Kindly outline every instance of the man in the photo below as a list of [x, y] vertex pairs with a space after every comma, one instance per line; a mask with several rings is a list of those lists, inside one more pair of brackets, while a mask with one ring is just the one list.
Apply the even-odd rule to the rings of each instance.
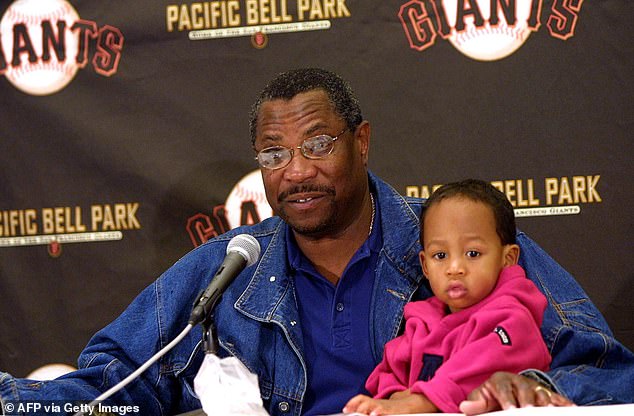
[[[303, 69], [281, 74], [263, 90], [251, 112], [251, 139], [262, 171], [267, 197], [277, 216], [250, 227], [242, 227], [215, 238], [186, 255], [141, 294], [119, 318], [94, 336], [79, 358], [79, 370], [55, 381], [36, 383], [0, 374], [0, 397], [4, 400], [91, 400], [117, 383], [175, 338], [187, 324], [192, 303], [222, 262], [230, 238], [245, 232], [258, 239], [262, 254], [256, 264], [245, 269], [228, 288], [214, 312], [221, 356], [235, 355], [258, 377], [262, 399], [271, 415], [315, 415], [339, 412], [348, 399], [361, 391], [367, 375], [381, 359], [384, 344], [399, 333], [405, 303], [431, 296], [418, 262], [420, 199], [404, 198], [367, 170], [371, 126], [362, 117], [359, 106], [346, 83], [333, 73], [317, 69]], [[518, 238], [527, 275], [545, 292], [550, 303], [541, 330], [554, 359], [551, 372], [526, 371], [525, 376], [498, 372], [473, 393], [465, 411], [475, 413], [517, 405], [568, 404], [556, 391], [578, 404], [627, 402], [634, 397], [634, 356], [614, 339], [599, 313], [571, 277], [521, 232]], [[201, 407], [191, 384], [203, 359], [200, 336], [192, 332], [134, 382], [110, 399], [111, 404], [140, 406], [140, 414], [177, 414]]]

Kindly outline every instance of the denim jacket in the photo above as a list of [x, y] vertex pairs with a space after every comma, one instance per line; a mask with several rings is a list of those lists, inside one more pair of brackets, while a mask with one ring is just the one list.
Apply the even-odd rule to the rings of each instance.
[[[77, 371], [53, 381], [39, 381], [16, 379], [5, 373], [0, 373], [0, 400], [13, 403], [39, 400], [90, 401], [124, 378], [177, 336], [187, 324], [193, 301], [208, 284], [224, 257], [229, 240], [237, 234], [248, 233], [256, 237], [261, 245], [260, 261], [245, 269], [228, 288], [214, 312], [221, 356], [235, 355], [258, 377], [262, 399], [270, 415], [300, 415], [307, 381], [301, 329], [292, 275], [286, 262], [285, 225], [279, 218], [273, 217], [253, 226], [238, 228], [207, 242], [188, 253], [138, 296], [122, 315], [94, 336], [79, 357]], [[521, 231], [517, 240], [521, 248], [521, 263], [527, 274], [545, 294], [549, 302], [544, 318], [542, 332], [553, 358], [551, 371], [545, 373], [528, 369], [524, 374], [539, 379], [578, 404], [607, 404], [632, 402], [634, 398], [634, 355], [614, 339], [603, 317], [570, 275]], [[408, 301], [426, 298], [432, 295], [419, 265], [419, 216], [424, 200], [402, 197], [388, 185], [370, 173], [370, 185], [380, 206], [383, 246], [377, 262], [370, 320], [370, 334], [374, 361], [380, 363], [384, 344], [401, 331], [403, 307]], [[132, 383], [109, 399], [110, 404], [138, 406], [143, 415], [173, 415], [200, 408], [201, 404], [193, 389], [193, 380], [203, 359], [200, 328], [194, 328], [184, 339]]]

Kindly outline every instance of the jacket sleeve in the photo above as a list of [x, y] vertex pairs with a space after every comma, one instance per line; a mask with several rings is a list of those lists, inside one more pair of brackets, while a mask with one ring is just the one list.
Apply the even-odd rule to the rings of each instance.
[[416, 381], [411, 388], [412, 393], [422, 393], [444, 412], [459, 413], [458, 404], [465, 399], [468, 393], [488, 379], [494, 371], [507, 371], [518, 372], [530, 366], [544, 370], [548, 368], [550, 357], [541, 336], [538, 326], [529, 310], [524, 306], [508, 296], [504, 296], [472, 315], [457, 333], [451, 333], [448, 338], [454, 339], [453, 346], [446, 342], [443, 348], [445, 360], [429, 381]]
[[[189, 310], [171, 314], [167, 311], [178, 311], [172, 305], [190, 305], [196, 294], [196, 267], [191, 260], [181, 260], [156, 281], [144, 290], [117, 319], [94, 335], [78, 359], [78, 370], [54, 380], [42, 381], [15, 378], [6, 373], [0, 373], [0, 400], [5, 404], [11, 402], [16, 410], [19, 403], [34, 402], [60, 406], [61, 414], [74, 414], [76, 410], [71, 404], [88, 403], [128, 376], [173, 339], [186, 327]], [[178, 346], [182, 354], [176, 354], [174, 350], [164, 356], [123, 389], [112, 396], [103, 404], [121, 406], [130, 406], [131, 412], [138, 406], [138, 414], [164, 415], [181, 412], [183, 407], [193, 409], [200, 406], [200, 402], [190, 405], [183, 405], [184, 390], [183, 381], [175, 375], [183, 364], [174, 362], [176, 355], [184, 356], [183, 360], [189, 359], [195, 344], [200, 338], [199, 331], [192, 331]], [[29, 415], [51, 413], [42, 408], [38, 412], [28, 411]], [[17, 410], [11, 414], [25, 414]]]
[[630, 403], [634, 397], [634, 354], [615, 339], [604, 318], [572, 276], [558, 264], [534, 242], [524, 234], [520, 232], [517, 237], [521, 250], [520, 263], [524, 268], [527, 275], [546, 296], [548, 303], [541, 329], [543, 337], [552, 355], [551, 369], [547, 372], [528, 369], [522, 373], [550, 386], [554, 390], [580, 405]]
[[[407, 319], [405, 325], [404, 333], [388, 342], [385, 346], [382, 360], [369, 376], [366, 383], [366, 388], [375, 398], [382, 399], [386, 399], [396, 392], [406, 390], [409, 384], [409, 376], [411, 371], [412, 351], [413, 347], [412, 342], [413, 338], [423, 339], [429, 334], [430, 330], [425, 318], [430, 318], [430, 315], [440, 315], [428, 301], [419, 301], [417, 306], [429, 312], [416, 319]], [[408, 310], [413, 304], [408, 304], [405, 308], [406, 319], [407, 318]]]
[[393, 351], [404, 347], [404, 344], [408, 341], [401, 336], [394, 339], [387, 343], [385, 347], [383, 360], [379, 364], [373, 371], [368, 378], [365, 387], [372, 396], [379, 399], [388, 399], [394, 392], [407, 390], [407, 379], [405, 375], [407, 371], [406, 362], [398, 363], [391, 358], [395, 355]]
[[[18, 403], [58, 404], [63, 413], [73, 414], [72, 404], [88, 403], [126, 377], [136, 369], [138, 362], [130, 358], [128, 349], [134, 342], [134, 334], [143, 333], [147, 338], [157, 333], [156, 326], [147, 321], [132, 332], [129, 326], [130, 339], [128, 345], [120, 339], [122, 345], [117, 345], [115, 339], [111, 337], [113, 330], [121, 325], [126, 316], [135, 315], [148, 303], [149, 294], [145, 291], [120, 318], [95, 335], [79, 358], [79, 369], [55, 380], [41, 381], [14, 378], [5, 372], [0, 377], [0, 396], [3, 403], [11, 403], [19, 410]], [[135, 400], [139, 396], [156, 397], [158, 393], [154, 388], [151, 380], [157, 377], [155, 365], [147, 373], [131, 384], [132, 388], [128, 387], [115, 395], [117, 404], [142, 405], [142, 413], [155, 414], [159, 415], [163, 413], [155, 400]], [[40, 414], [50, 414], [43, 407]], [[155, 349], [148, 346], [148, 352]], [[105, 403], [115, 403], [110, 400]], [[14, 414], [24, 414], [18, 411]]]

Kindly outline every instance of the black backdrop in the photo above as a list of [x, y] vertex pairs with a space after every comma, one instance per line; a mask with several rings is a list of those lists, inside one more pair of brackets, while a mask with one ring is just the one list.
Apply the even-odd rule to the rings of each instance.
[[[404, 194], [424, 195], [436, 185], [470, 176], [495, 181], [518, 208], [519, 225], [575, 276], [607, 318], [619, 340], [634, 348], [634, 278], [627, 255], [632, 251], [632, 144], [634, 88], [633, 2], [626, 0], [504, 0], [515, 11], [531, 8], [533, 30], [520, 32], [520, 18], [507, 29], [488, 25], [484, 1], [236, 0], [214, 1], [110, 1], [62, 0], [2, 2], [0, 111], [0, 368], [20, 377], [47, 363], [72, 363], [91, 335], [118, 315], [138, 292], [192, 247], [236, 224], [257, 221], [268, 212], [261, 200], [257, 173], [241, 181], [256, 169], [248, 135], [247, 115], [252, 101], [265, 82], [281, 71], [297, 66], [319, 66], [336, 71], [350, 80], [372, 125], [370, 168]], [[481, 30], [493, 36], [479, 38], [476, 30], [465, 28], [462, 39], [475, 39], [479, 46], [455, 46], [442, 23], [452, 24], [450, 3], [458, 4], [464, 22], [485, 15]], [[526, 40], [506, 57], [498, 50], [505, 33]], [[41, 30], [59, 34], [61, 20], [66, 42], [49, 42], [47, 59]], [[484, 61], [465, 54], [492, 50], [498, 59]]]

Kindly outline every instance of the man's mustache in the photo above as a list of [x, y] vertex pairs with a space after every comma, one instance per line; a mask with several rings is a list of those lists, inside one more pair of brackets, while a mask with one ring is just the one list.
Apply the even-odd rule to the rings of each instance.
[[278, 202], [284, 201], [286, 199], [291, 195], [298, 194], [316, 192], [321, 193], [325, 193], [333, 196], [337, 194], [334, 187], [323, 185], [317, 185], [307, 184], [305, 185], [295, 186], [285, 191], [281, 192], [278, 196]]

